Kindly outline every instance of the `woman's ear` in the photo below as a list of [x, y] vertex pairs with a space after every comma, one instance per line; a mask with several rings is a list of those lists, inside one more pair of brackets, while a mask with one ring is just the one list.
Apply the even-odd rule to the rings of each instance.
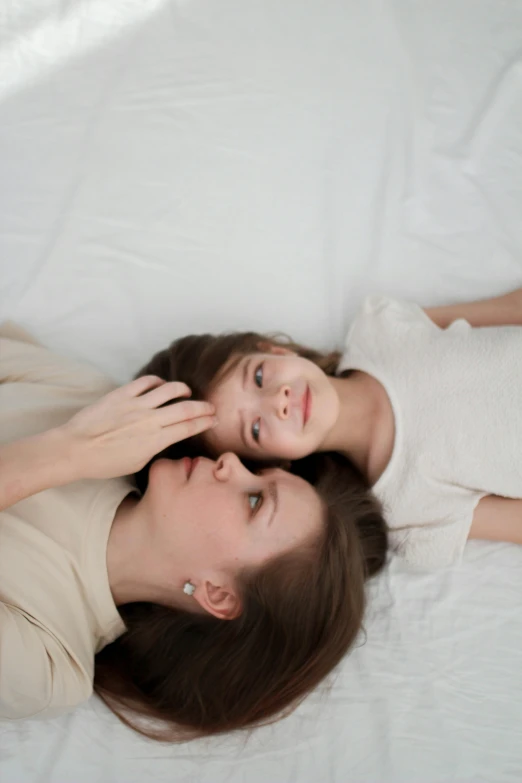
[[284, 346], [276, 345], [267, 341], [262, 341], [264, 342], [259, 342], [257, 346], [259, 351], [262, 353], [270, 353], [274, 355], [297, 355], [297, 354]]
[[228, 620], [236, 619], [241, 613], [241, 603], [235, 588], [228, 585], [224, 586], [217, 586], [208, 581], [204, 581], [203, 583], [197, 586], [193, 596], [204, 610], [213, 615], [219, 619]]

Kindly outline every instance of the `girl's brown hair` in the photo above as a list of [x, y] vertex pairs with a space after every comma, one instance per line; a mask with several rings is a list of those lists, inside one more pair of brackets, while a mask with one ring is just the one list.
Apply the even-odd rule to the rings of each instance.
[[253, 727], [275, 720], [293, 709], [339, 662], [356, 639], [362, 624], [365, 602], [365, 580], [384, 566], [387, 546], [386, 528], [378, 502], [374, 499], [358, 472], [339, 454], [314, 454], [294, 465], [294, 471], [313, 484], [324, 506], [324, 524], [320, 537], [300, 549], [274, 559], [256, 571], [243, 572], [238, 579], [243, 609], [239, 618], [225, 622], [214, 617], [145, 603], [127, 605], [119, 609], [128, 630], [96, 656], [94, 688], [110, 708], [128, 725], [147, 736], [169, 742]]
[[[279, 336], [269, 336], [254, 332], [238, 332], [220, 335], [203, 334], [186, 336], [175, 341], [167, 348], [155, 354], [136, 376], [155, 375], [167, 381], [182, 381], [190, 387], [193, 400], [206, 400], [217, 383], [235, 366], [234, 361], [246, 355], [264, 352], [271, 346], [284, 347], [313, 362], [328, 375], [334, 375], [341, 356], [339, 352], [322, 353], [293, 342], [287, 338]], [[203, 434], [194, 436], [169, 448], [161, 455], [175, 459], [185, 456], [218, 456], [210, 448]]]

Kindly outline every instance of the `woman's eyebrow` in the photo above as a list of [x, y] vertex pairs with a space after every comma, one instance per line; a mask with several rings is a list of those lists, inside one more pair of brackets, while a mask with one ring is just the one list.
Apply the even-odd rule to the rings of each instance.
[[278, 496], [277, 485], [275, 480], [268, 485], [268, 492], [273, 504], [273, 509], [268, 522], [268, 526], [271, 525], [277, 513], [278, 509]]

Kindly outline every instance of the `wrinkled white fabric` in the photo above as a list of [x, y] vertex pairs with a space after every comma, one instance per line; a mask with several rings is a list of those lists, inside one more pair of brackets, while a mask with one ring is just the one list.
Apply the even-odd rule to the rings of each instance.
[[[185, 332], [251, 328], [283, 332], [322, 348], [342, 345], [350, 323], [366, 294], [377, 292], [428, 306], [482, 298], [522, 285], [522, 204], [521, 0], [77, 0], [1, 0], [0, 11], [0, 316], [21, 323], [47, 347], [92, 363], [117, 380], [127, 380], [153, 352]], [[522, 779], [522, 612], [522, 552], [515, 547], [470, 543], [459, 568], [436, 574], [413, 574], [396, 558], [374, 586], [366, 625], [367, 641], [344, 661], [328, 695], [318, 690], [289, 719], [253, 734], [170, 748], [143, 741], [124, 728], [95, 699], [65, 718], [0, 727], [0, 779], [28, 783], [149, 783], [175, 779], [177, 783], [314, 783], [318, 781], [370, 783], [519, 783]]]

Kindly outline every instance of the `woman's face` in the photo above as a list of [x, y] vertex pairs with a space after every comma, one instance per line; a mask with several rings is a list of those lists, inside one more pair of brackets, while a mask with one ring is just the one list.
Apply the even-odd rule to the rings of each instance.
[[196, 586], [205, 583], [218, 587], [243, 568], [258, 567], [275, 557], [294, 549], [320, 533], [324, 516], [322, 502], [313, 487], [304, 480], [280, 469], [270, 469], [257, 476], [248, 471], [234, 454], [228, 453], [213, 461], [205, 458], [177, 460], [159, 459], [151, 465], [146, 498], [150, 521], [150, 533], [155, 539], [154, 548], [161, 553], [164, 562], [174, 561], [184, 569], [183, 579], [189, 580]]
[[282, 348], [274, 347], [270, 353], [250, 354], [233, 363], [230, 371], [225, 371], [223, 378], [209, 396], [209, 401], [215, 406], [218, 425], [204, 436], [211, 449], [217, 453], [229, 450], [253, 460], [284, 459], [298, 459], [319, 450], [336, 423], [339, 413], [339, 398], [327, 375], [314, 363]]

